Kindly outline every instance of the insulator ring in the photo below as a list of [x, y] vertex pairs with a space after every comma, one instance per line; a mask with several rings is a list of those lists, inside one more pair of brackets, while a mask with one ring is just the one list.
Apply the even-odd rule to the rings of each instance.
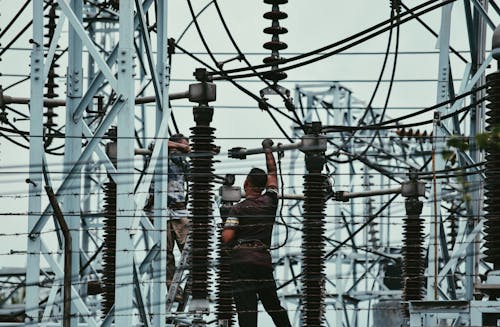
[[279, 81], [287, 78], [287, 74], [285, 72], [279, 71], [274, 71], [273, 70], [263, 73], [263, 77], [268, 80], [277, 81]]
[[425, 131], [422, 132], [418, 129], [413, 130], [412, 128], [408, 129], [403, 128], [401, 129], [396, 130], [396, 134], [401, 138], [407, 137], [408, 139], [409, 140], [414, 139], [418, 141], [430, 141], [432, 140], [433, 132], [427, 133], [429, 132]]
[[[44, 95], [46, 96], [44, 97], [51, 98], [55, 98], [59, 95], [56, 93], [52, 90], [53, 91], [47, 91]], [[50, 105], [46, 105], [46, 107], [50, 107]], [[56, 86], [57, 86], [57, 84], [53, 85]]]
[[288, 0], [264, 0], [264, 3], [272, 5], [278, 5], [287, 4], [288, 2]]
[[401, 0], [390, 0], [390, 5], [391, 9], [396, 10], [398, 13], [401, 9]]
[[284, 27], [278, 26], [270, 26], [272, 27], [268, 27], [264, 28], [263, 32], [267, 34], [274, 35], [280, 35], [288, 33], [288, 29]]
[[264, 63], [269, 64], [283, 60], [284, 60], [284, 58], [277, 56], [270, 56], [263, 59], [263, 61]]
[[43, 112], [43, 116], [50, 118], [57, 117], [58, 117], [58, 114], [52, 111], [48, 111], [44, 113]]
[[119, 9], [119, 0], [109, 0], [108, 3], [108, 5], [114, 9], [114, 10], [118, 11]]
[[279, 50], [283, 50], [288, 48], [286, 47], [288, 47], [286, 43], [280, 41], [276, 41], [272, 40], [274, 41], [266, 42], [263, 46], [264, 48], [270, 50], [274, 51]]
[[276, 10], [272, 10], [272, 11], [267, 12], [262, 16], [266, 19], [273, 20], [282, 20], [288, 18], [288, 14], [284, 12]]

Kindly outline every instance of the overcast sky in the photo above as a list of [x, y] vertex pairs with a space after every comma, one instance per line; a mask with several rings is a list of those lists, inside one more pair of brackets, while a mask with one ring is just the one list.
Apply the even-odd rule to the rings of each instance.
[[[281, 7], [290, 17], [282, 23], [290, 32], [281, 39], [288, 44], [288, 49], [281, 54], [286, 58], [330, 44], [389, 18], [390, 9], [388, 0], [357, 0], [343, 1], [321, 0], [295, 0]], [[436, 38], [428, 32], [418, 22], [411, 22], [401, 26], [400, 49], [402, 53], [398, 58], [396, 81], [389, 103], [390, 107], [424, 107], [436, 103], [436, 83], [428, 80], [435, 80], [437, 76]], [[354, 96], [368, 103], [380, 70], [387, 41], [387, 33], [325, 60], [289, 72], [287, 80], [281, 84], [292, 91], [296, 84], [327, 81], [339, 81], [354, 92]], [[13, 145], [8, 141], [0, 138], [0, 161], [2, 189], [0, 199], [2, 230], [0, 234], [0, 266], [24, 265], [24, 255], [3, 255], [11, 250], [21, 250], [25, 248], [25, 239], [18, 236], [1, 236], [1, 233], [26, 233], [27, 187], [24, 181], [28, 177], [27, 173], [8, 174], [7, 171], [27, 171], [28, 161], [28, 151]], [[267, 137], [279, 138], [283, 136], [266, 114], [258, 109], [255, 102], [226, 82], [218, 82], [218, 99], [213, 104], [216, 109], [213, 124], [217, 129], [216, 135], [222, 139], [216, 142], [221, 145], [223, 153], [233, 146], [258, 147], [261, 139]], [[238, 0], [219, 0], [220, 7], [237, 43], [253, 64], [260, 64], [269, 51], [262, 48], [262, 44], [270, 40], [270, 36], [263, 33], [262, 29], [271, 24], [261, 16], [271, 8], [262, 1]], [[0, 84], [6, 87], [29, 74], [29, 30], [4, 53], [0, 62]], [[235, 51], [226, 35], [212, 5], [198, 18], [212, 52], [225, 54], [217, 55], [218, 60], [229, 59]], [[192, 71], [201, 65], [181, 54], [177, 54], [173, 57], [171, 92], [184, 91], [192, 79]], [[185, 0], [170, 0], [169, 5], [169, 35], [177, 39], [190, 21], [191, 17]], [[463, 3], [458, 1], [453, 8], [452, 43], [457, 50], [468, 50]], [[190, 104], [183, 100], [174, 102], [174, 109], [181, 131], [188, 135], [193, 122], [191, 109], [181, 106]], [[4, 29], [25, 1], [0, 0], [0, 28]], [[181, 46], [192, 52], [204, 52], [203, 46], [193, 26], [180, 42]], [[3, 37], [1, 42], [4, 47], [32, 17], [29, 5], [18, 21]], [[220, 156], [224, 161], [222, 173], [247, 170], [249, 163], [260, 164], [257, 159], [247, 162], [227, 162], [227, 158]], [[439, 31], [441, 10], [437, 10], [422, 17], [435, 31]], [[29, 97], [29, 82], [10, 88], [6, 95]], [[265, 86], [260, 82], [246, 79], [241, 84], [256, 93]], [[383, 106], [388, 83], [383, 83], [373, 105]], [[452, 57], [454, 78], [460, 79], [465, 66]], [[389, 115], [393, 117], [409, 112], [404, 110], [390, 110]], [[64, 97], [64, 80], [60, 79], [58, 92], [60, 97]], [[209, 1], [194, 1], [197, 12]], [[17, 122], [15, 126], [28, 131], [28, 122]], [[280, 117], [280, 122], [287, 130], [291, 125], [290, 121]], [[65, 73], [64, 58], [57, 73], [63, 77]], [[423, 2], [411, 0], [405, 2], [410, 8]], [[282, 100], [274, 97], [271, 101], [274, 105], [282, 107]], [[224, 68], [240, 67], [244, 63], [232, 62]], [[19, 105], [15, 109], [27, 113], [27, 106]], [[201, 54], [200, 58], [211, 64], [208, 56]], [[66, 44], [67, 33], [63, 33], [61, 44]], [[59, 158], [50, 158], [55, 168]], [[433, 52], [424, 54], [407, 54], [408, 52]], [[256, 138], [250, 141], [234, 138]], [[60, 125], [65, 114], [60, 113]], [[490, 48], [489, 36], [486, 46]], [[492, 15], [495, 22], [499, 17]], [[248, 106], [254, 107], [250, 109], [241, 109]]]

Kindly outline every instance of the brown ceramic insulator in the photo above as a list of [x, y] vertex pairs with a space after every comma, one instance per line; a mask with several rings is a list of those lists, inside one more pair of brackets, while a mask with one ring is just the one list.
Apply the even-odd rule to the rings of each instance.
[[191, 264], [191, 289], [193, 299], [208, 299], [209, 293], [209, 287], [208, 282], [210, 278], [209, 265], [211, 257], [211, 252], [210, 247], [213, 224], [212, 201], [213, 195], [212, 191], [213, 187], [213, 164], [214, 134], [215, 128], [208, 126], [197, 125], [191, 128], [191, 147], [193, 156], [191, 157], [189, 179], [189, 208], [191, 220], [191, 246], [192, 252], [190, 266]]
[[[408, 198], [405, 202], [407, 216], [404, 219], [402, 256], [403, 260], [402, 275], [404, 284], [402, 298], [403, 302], [423, 299], [423, 291], [425, 280], [424, 276], [425, 264], [424, 249], [423, 245], [424, 241], [424, 236], [423, 232], [424, 226], [424, 221], [420, 216], [422, 211], [423, 203], [415, 198]], [[408, 318], [409, 314], [407, 306], [403, 305], [403, 315]]]
[[319, 172], [310, 172], [304, 176], [304, 192], [302, 242], [302, 267], [303, 273], [302, 282], [303, 304], [302, 326], [324, 326], [324, 321], [325, 293], [324, 289], [325, 267], [324, 261], [325, 249], [324, 239], [325, 225], [325, 215], [326, 181], [327, 177]]
[[[271, 26], [265, 28], [264, 33], [272, 36], [271, 41], [264, 43], [263, 47], [268, 50], [271, 50], [271, 56], [264, 59], [264, 63], [271, 64], [280, 59], [279, 52], [281, 50], [287, 49], [288, 45], [284, 42], [280, 41], [280, 36], [289, 32], [285, 27], [280, 26], [280, 20], [286, 19], [289, 16], [284, 12], [280, 11], [279, 5], [285, 4], [289, 1], [283, 0], [265, 0], [264, 3], [272, 5], [272, 10], [268, 12], [264, 13], [263, 17], [266, 19], [271, 20]], [[271, 81], [275, 84], [279, 81], [284, 79], [288, 76], [286, 73], [279, 71], [278, 62], [270, 68], [271, 69], [263, 74], [263, 78]]]
[[103, 300], [101, 308], [102, 316], [105, 317], [114, 305], [115, 297], [115, 269], [116, 247], [116, 184], [110, 179], [104, 186], [104, 219], [103, 223], [104, 235], [104, 243], [102, 261], [103, 276], [102, 280], [103, 284]]
[[217, 270], [218, 275], [216, 279], [216, 296], [215, 300], [216, 304], [216, 315], [219, 325], [223, 325], [229, 327], [235, 326], [234, 315], [234, 308], [232, 294], [232, 280], [230, 268], [230, 256], [222, 241], [221, 236], [219, 239], [217, 250], [218, 257]]
[[[487, 147], [485, 177], [484, 184], [486, 201], [484, 209], [486, 213], [484, 218], [486, 218], [484, 231], [486, 235], [484, 238], [485, 242], [484, 247], [487, 249], [483, 252], [486, 256], [484, 260], [493, 264], [495, 270], [500, 270], [500, 200], [498, 195], [498, 191], [500, 187], [500, 179], [498, 175], [500, 170], [500, 141], [497, 137], [493, 136], [489, 146]], [[486, 131], [492, 131], [500, 125], [500, 72], [495, 72], [487, 76], [487, 98], [488, 102], [487, 107], [489, 109], [486, 114]]]

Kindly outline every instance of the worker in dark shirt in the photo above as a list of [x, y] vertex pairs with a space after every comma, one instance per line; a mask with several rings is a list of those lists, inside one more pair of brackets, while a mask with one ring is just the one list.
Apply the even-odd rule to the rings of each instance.
[[283, 327], [291, 326], [286, 310], [280, 304], [277, 294], [276, 283], [274, 279], [272, 261], [269, 249], [271, 242], [272, 230], [274, 225], [278, 202], [278, 187], [276, 163], [271, 148], [273, 144], [272, 140], [267, 139], [262, 142], [266, 158], [267, 174], [261, 169], [253, 168], [247, 176], [244, 185], [246, 199], [232, 207], [226, 220], [222, 236], [224, 243], [232, 248], [231, 253], [231, 272], [233, 280], [233, 295], [238, 315], [239, 327], [257, 327], [257, 302], [259, 298], [265, 309], [273, 320], [276, 326]]

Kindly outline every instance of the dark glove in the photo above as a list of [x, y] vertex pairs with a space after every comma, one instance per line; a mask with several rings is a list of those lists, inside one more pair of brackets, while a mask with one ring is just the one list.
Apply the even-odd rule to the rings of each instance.
[[273, 146], [274, 142], [270, 139], [265, 139], [262, 141], [262, 145], [264, 149], [271, 148]]

